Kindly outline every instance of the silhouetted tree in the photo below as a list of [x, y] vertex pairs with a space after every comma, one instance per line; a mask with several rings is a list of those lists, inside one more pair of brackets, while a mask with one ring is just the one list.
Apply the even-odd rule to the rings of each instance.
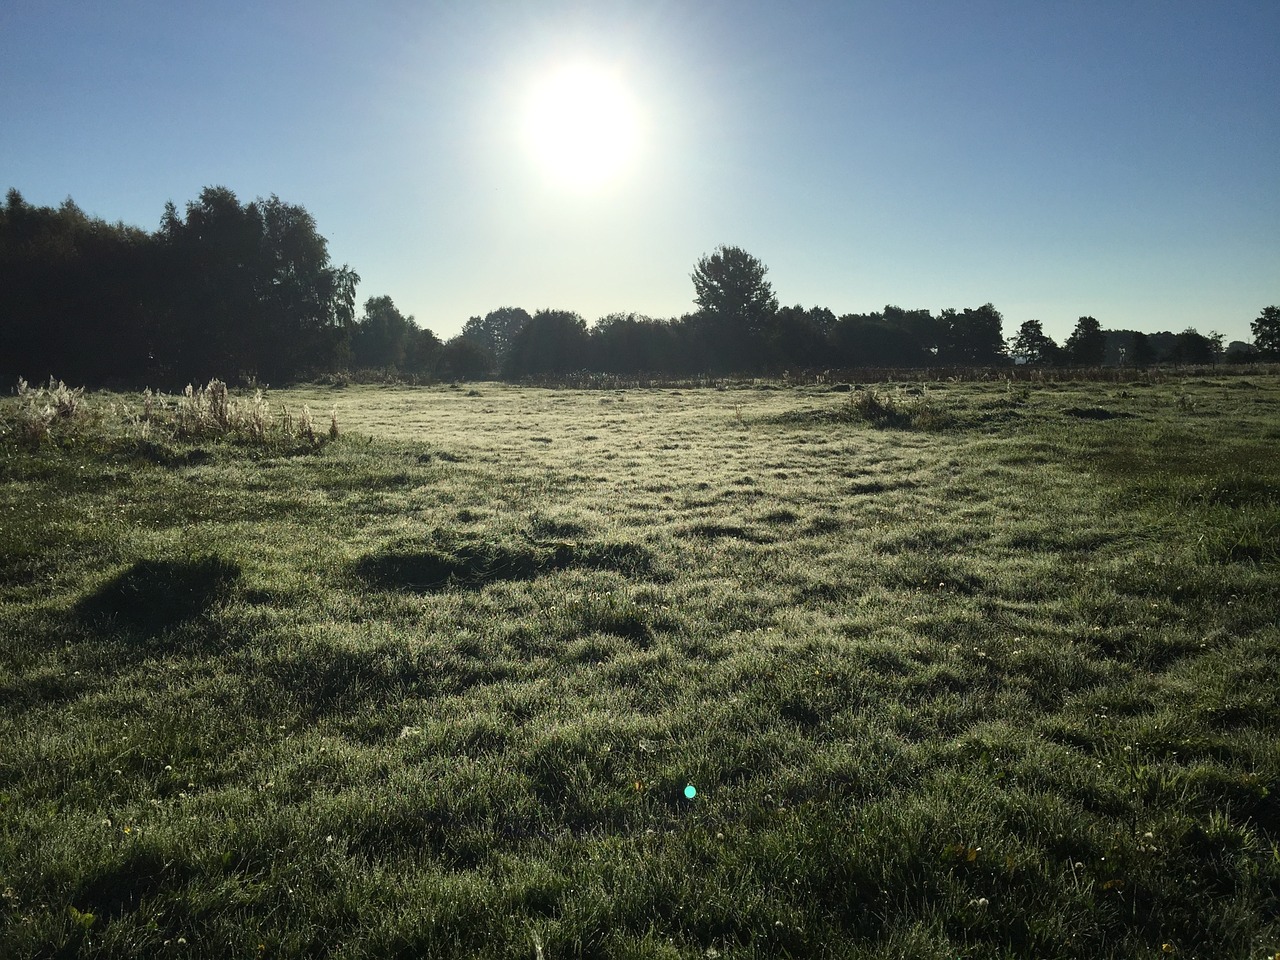
[[[936, 341], [933, 317], [926, 311], [906, 311], [896, 307], [886, 307], [885, 313], [861, 314], [848, 314], [841, 317], [829, 336], [832, 352], [832, 366], [851, 366], [915, 368], [928, 365], [936, 360], [932, 349]], [[921, 313], [929, 319], [922, 323]]]
[[828, 333], [835, 323], [834, 316], [829, 309], [817, 307], [807, 310], [797, 305], [778, 309], [769, 327], [767, 347], [767, 367], [774, 370], [795, 367], [802, 368], [824, 366], [830, 362]]
[[404, 368], [406, 354], [411, 345], [414, 333], [417, 329], [412, 317], [406, 317], [396, 308], [390, 295], [366, 299], [362, 317], [357, 321], [352, 332], [351, 344], [354, 363], [359, 367], [397, 369]]
[[1211, 339], [1201, 334], [1191, 326], [1176, 335], [1173, 349], [1170, 353], [1168, 359], [1176, 363], [1191, 364], [1204, 364], [1213, 363], [1216, 357], [1215, 344]]
[[1251, 322], [1251, 330], [1254, 340], [1254, 345], [1263, 359], [1272, 360], [1280, 360], [1280, 306], [1272, 306], [1264, 307], [1258, 318]]
[[357, 275], [347, 267], [335, 268], [329, 262], [326, 240], [318, 234], [314, 220], [304, 208], [285, 203], [275, 196], [241, 206], [234, 193], [224, 187], [207, 187], [187, 206], [185, 220], [169, 202], [158, 233], [168, 282], [163, 297], [166, 315], [160, 318], [165, 340], [156, 353], [180, 380], [255, 376], [273, 380], [286, 380], [334, 366], [353, 325]]
[[355, 292], [359, 277], [347, 265], [337, 269], [331, 265], [325, 238], [319, 234], [314, 218], [302, 206], [286, 203], [274, 195], [258, 201], [262, 222], [255, 290], [262, 323], [256, 367], [269, 378], [287, 379], [334, 368], [340, 346], [346, 343], [355, 315]]
[[405, 371], [423, 377], [432, 377], [436, 375], [443, 348], [442, 341], [429, 329], [415, 327], [408, 336], [405, 354]]
[[514, 339], [531, 318], [524, 309], [517, 307], [501, 307], [488, 313], [483, 317], [471, 317], [463, 327], [461, 335], [489, 350], [494, 356], [499, 367], [504, 364]]
[[58, 208], [31, 206], [16, 189], [9, 189], [0, 216], [0, 371], [8, 378], [21, 375], [33, 380], [53, 375], [79, 383], [120, 383], [144, 377], [149, 365], [149, 307], [158, 274], [153, 240], [144, 230], [89, 217], [69, 198]]
[[459, 335], [446, 342], [440, 351], [437, 369], [438, 375], [443, 379], [464, 381], [486, 379], [492, 376], [495, 370], [495, 358], [487, 348], [463, 336]]
[[672, 324], [633, 313], [614, 313], [601, 318], [590, 330], [589, 364], [592, 369], [607, 373], [628, 374], [671, 372], [677, 367], [678, 335]]
[[1049, 365], [1060, 361], [1061, 349], [1051, 337], [1043, 332], [1041, 321], [1032, 319], [1023, 322], [1016, 337], [1011, 341], [1010, 352], [1013, 357], [1029, 364]]
[[1224, 353], [1225, 362], [1229, 364], [1243, 364], [1257, 362], [1262, 356], [1254, 344], [1243, 341], [1232, 341], [1226, 347]]
[[696, 321], [713, 365], [721, 371], [741, 371], [757, 369], [764, 361], [768, 335], [778, 305], [770, 284], [765, 278], [768, 267], [741, 248], [723, 245], [698, 261], [691, 276], [695, 291], [695, 302], [699, 308]]
[[1212, 356], [1212, 362], [1216, 364], [1223, 360], [1225, 351], [1225, 335], [1216, 330], [1211, 332], [1206, 336], [1211, 346]]
[[516, 336], [510, 347], [503, 370], [504, 376], [511, 379], [561, 374], [585, 369], [588, 353], [588, 335], [585, 321], [577, 314], [569, 311], [544, 309], [537, 312]]
[[1142, 332], [1133, 332], [1129, 353], [1126, 358], [1127, 362], [1139, 367], [1148, 367], [1156, 361], [1156, 352], [1148, 335]]
[[940, 317], [934, 317], [928, 309], [920, 308], [908, 310], [895, 305], [886, 305], [883, 311], [884, 321], [907, 334], [915, 346], [913, 354], [920, 357], [920, 363], [927, 366], [937, 361], [946, 337], [946, 325]]
[[976, 309], [967, 308], [961, 313], [951, 310], [944, 310], [939, 320], [942, 331], [942, 340], [939, 351], [939, 360], [949, 363], [982, 366], [1004, 363], [1007, 359], [1002, 329], [1003, 318], [993, 305], [989, 303]]
[[1077, 366], [1097, 366], [1102, 364], [1105, 356], [1106, 338], [1099, 323], [1094, 317], [1080, 317], [1074, 330], [1068, 339], [1064, 349], [1068, 363]]

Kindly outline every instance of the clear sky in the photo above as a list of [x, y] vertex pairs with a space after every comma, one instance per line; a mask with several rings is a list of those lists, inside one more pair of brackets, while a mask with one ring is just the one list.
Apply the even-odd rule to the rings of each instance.
[[[182, 206], [207, 185], [227, 185], [244, 201], [273, 193], [313, 213], [334, 257], [361, 274], [360, 299], [385, 294], [445, 339], [473, 315], [504, 305], [574, 309], [590, 321], [616, 310], [675, 317], [692, 309], [692, 265], [719, 244], [740, 245], [765, 262], [780, 301], [842, 312], [997, 305], [1009, 336], [1029, 318], [1061, 341], [1084, 313], [1110, 328], [1220, 330], [1230, 339], [1249, 339], [1249, 322], [1280, 297], [1280, 5], [1274, 0], [852, 0], [825, 3], [764, 0], [522, 0], [241, 2], [7, 0], [0, 8], [0, 188], [17, 187], [31, 204], [56, 205], [69, 195], [90, 214], [155, 229], [168, 199]], [[546, 89], [567, 65], [584, 72], [592, 117], [626, 127], [612, 154], [576, 165], [548, 139], [579, 155], [595, 142], [546, 118]]]

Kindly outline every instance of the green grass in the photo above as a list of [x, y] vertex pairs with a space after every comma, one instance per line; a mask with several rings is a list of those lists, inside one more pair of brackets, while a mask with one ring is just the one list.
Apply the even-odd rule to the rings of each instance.
[[835, 393], [826, 388], [575, 391], [484, 384], [476, 388], [308, 387], [270, 396], [271, 408], [337, 410], [335, 442], [278, 430], [180, 433], [138, 418], [139, 398], [87, 393], [68, 416], [32, 423], [16, 398], [0, 402], [0, 957], [1135, 957], [1270, 958], [1280, 952], [1280, 379], [1262, 376], [1176, 383], [906, 384]]

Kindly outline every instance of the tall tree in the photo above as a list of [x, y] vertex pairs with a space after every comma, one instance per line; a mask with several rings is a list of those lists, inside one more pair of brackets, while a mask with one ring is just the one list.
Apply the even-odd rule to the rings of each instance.
[[1280, 306], [1273, 305], [1263, 308], [1259, 317], [1251, 322], [1251, 329], [1254, 339], [1254, 344], [1263, 358], [1271, 360], [1280, 360]]
[[1174, 346], [1170, 354], [1169, 359], [1177, 363], [1196, 364], [1207, 364], [1215, 362], [1216, 354], [1214, 341], [1200, 333], [1191, 326], [1176, 335]]
[[1002, 326], [1003, 318], [992, 304], [988, 303], [976, 309], [966, 308], [961, 314], [952, 310], [943, 312], [943, 341], [938, 358], [946, 362], [977, 366], [993, 365], [1007, 362]]
[[420, 332], [411, 316], [403, 316], [390, 297], [371, 297], [365, 301], [365, 311], [351, 333], [351, 351], [357, 366], [402, 370], [407, 356], [415, 345], [416, 334]]
[[495, 369], [495, 359], [491, 351], [473, 340], [460, 335], [451, 339], [442, 346], [438, 357], [437, 372], [440, 377], [452, 380], [482, 380], [491, 377]]
[[273, 380], [286, 380], [333, 366], [354, 322], [355, 290], [359, 277], [347, 267], [331, 266], [326, 241], [317, 231], [315, 221], [303, 207], [285, 203], [275, 196], [241, 205], [234, 193], [225, 187], [206, 187], [181, 217], [172, 203], [167, 204], [159, 233], [168, 277], [165, 358], [177, 380], [255, 376]]
[[147, 376], [152, 335], [148, 316], [158, 277], [155, 240], [142, 230], [88, 216], [69, 198], [57, 208], [30, 206], [16, 189], [10, 189], [0, 213], [0, 373], [7, 378], [21, 375], [33, 380], [53, 375], [77, 383], [129, 383]]
[[588, 336], [585, 322], [581, 316], [569, 311], [544, 309], [537, 312], [515, 337], [508, 352], [503, 370], [505, 377], [512, 379], [569, 373], [583, 369], [586, 365], [588, 353]]
[[461, 332], [462, 336], [482, 346], [492, 353], [500, 367], [505, 362], [512, 344], [522, 328], [532, 319], [523, 308], [506, 306], [492, 310], [483, 317], [476, 316], [468, 319]]
[[1074, 330], [1068, 339], [1064, 349], [1068, 362], [1075, 366], [1100, 366], [1105, 358], [1106, 337], [1098, 321], [1093, 316], [1080, 317]]
[[1023, 322], [1016, 337], [1011, 341], [1010, 352], [1013, 357], [1027, 364], [1037, 364], [1044, 365], [1056, 363], [1061, 352], [1059, 347], [1052, 337], [1044, 333], [1041, 321], [1032, 319]]
[[778, 305], [770, 283], [766, 280], [767, 268], [762, 262], [739, 247], [721, 245], [711, 254], [699, 259], [691, 276], [694, 286], [698, 323], [717, 367], [724, 371], [757, 369], [765, 359], [765, 348]]
[[614, 313], [601, 318], [590, 330], [590, 364], [592, 368], [607, 373], [626, 374], [670, 372], [676, 352], [675, 333], [671, 324], [634, 313]]

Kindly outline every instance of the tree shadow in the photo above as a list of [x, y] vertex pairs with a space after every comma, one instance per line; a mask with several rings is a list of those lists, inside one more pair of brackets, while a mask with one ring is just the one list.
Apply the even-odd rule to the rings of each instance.
[[492, 582], [528, 580], [567, 566], [572, 562], [572, 548], [565, 544], [548, 549], [527, 545], [512, 546], [495, 541], [478, 541], [442, 547], [428, 546], [418, 550], [391, 550], [362, 557], [355, 565], [356, 574], [374, 587], [432, 593], [451, 586], [477, 590]]
[[167, 629], [199, 618], [230, 595], [241, 574], [239, 564], [211, 555], [184, 560], [139, 560], [77, 604], [76, 611], [82, 620], [127, 628], [146, 635], [155, 635]]
[[481, 590], [488, 584], [504, 581], [525, 581], [570, 568], [616, 572], [625, 576], [659, 576], [652, 551], [639, 544], [613, 542], [582, 544], [568, 542], [542, 543], [488, 539], [460, 540], [443, 536], [428, 544], [389, 548], [360, 558], [354, 565], [354, 573], [372, 587], [417, 592], [433, 592], [449, 589]]

